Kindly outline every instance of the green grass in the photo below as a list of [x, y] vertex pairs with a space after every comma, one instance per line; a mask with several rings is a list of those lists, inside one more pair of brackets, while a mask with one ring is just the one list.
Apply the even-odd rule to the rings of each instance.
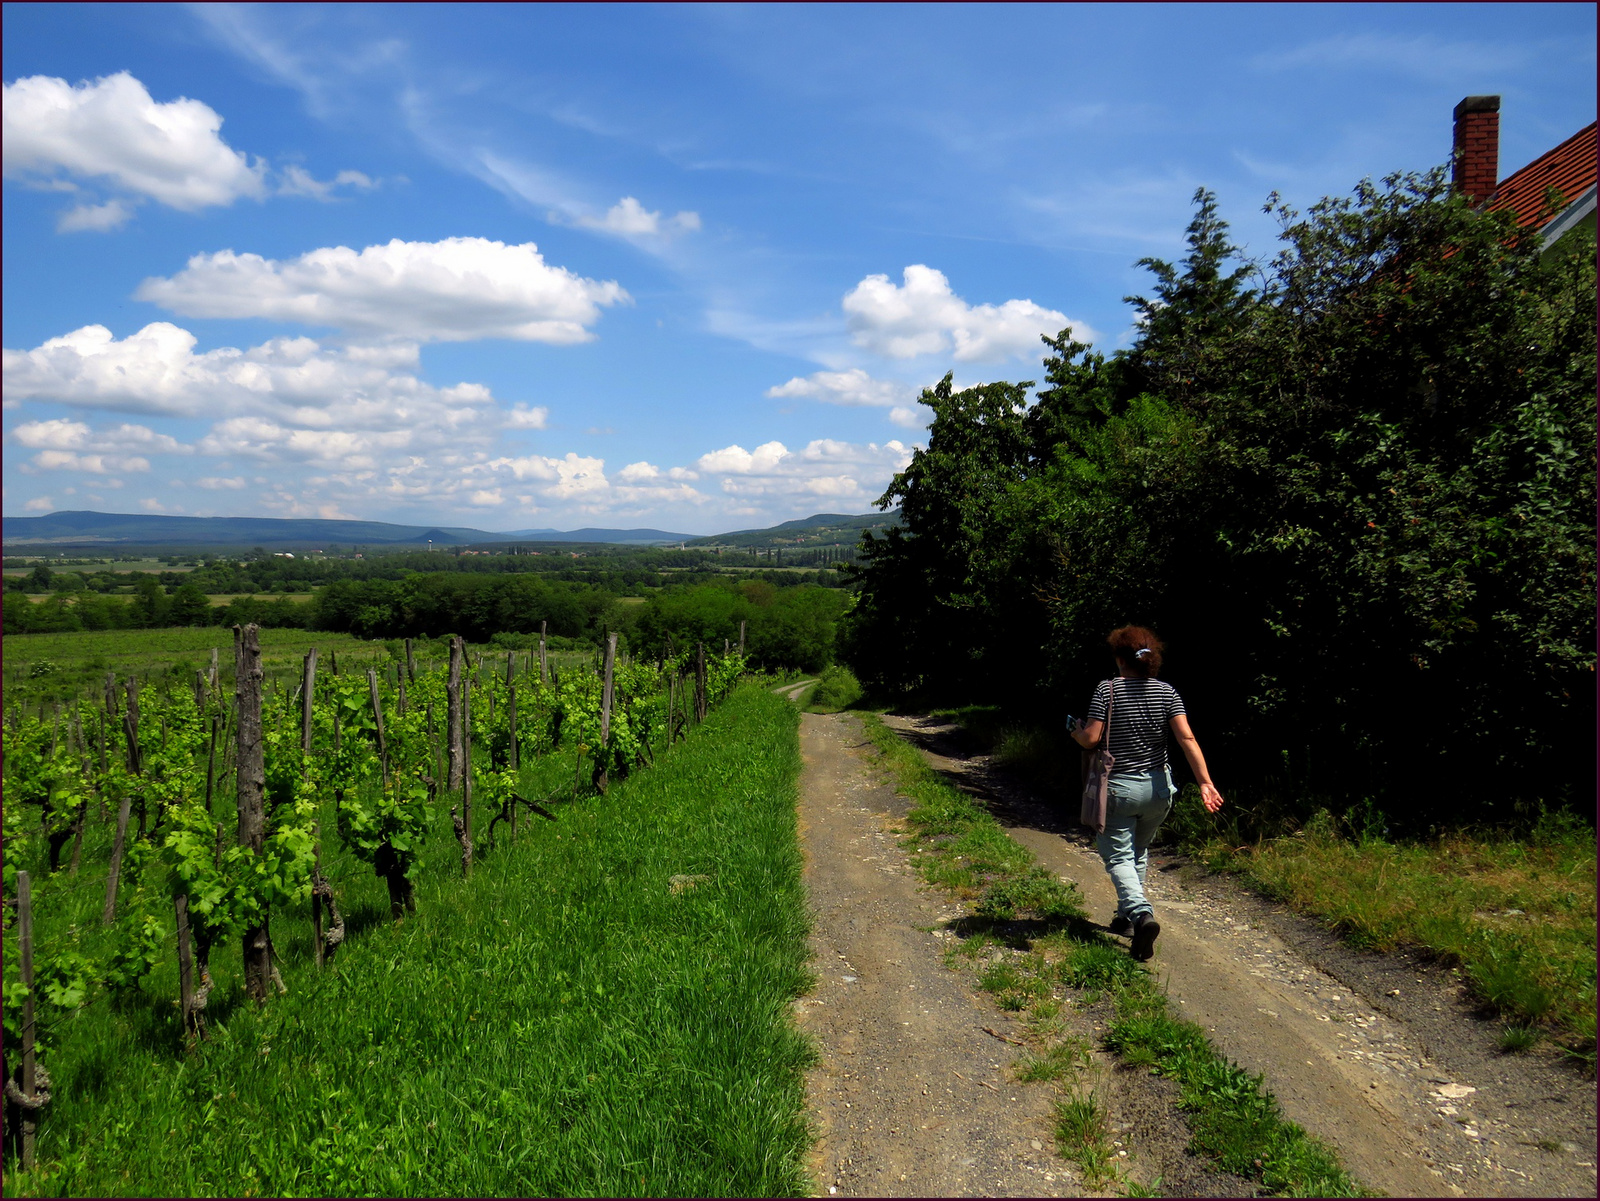
[[1355, 946], [1382, 951], [1401, 946], [1422, 947], [1457, 965], [1468, 986], [1489, 1007], [1518, 1027], [1543, 1028], [1559, 1037], [1572, 1055], [1593, 1067], [1596, 1023], [1596, 850], [1593, 830], [1571, 818], [1547, 817], [1525, 838], [1457, 831], [1425, 843], [1392, 842], [1376, 837], [1345, 837], [1325, 813], [1296, 835], [1235, 849], [1215, 840], [1200, 844], [1197, 852], [1215, 867], [1240, 873], [1257, 888], [1329, 923]]
[[[391, 925], [383, 884], [365, 867], [324, 846], [351, 932], [330, 970], [310, 963], [308, 914], [275, 913], [272, 927], [289, 992], [258, 1009], [240, 1000], [238, 946], [214, 951], [213, 1040], [184, 1056], [176, 1032], [176, 970], [170, 956], [128, 1002], [94, 1001], [53, 1032], [55, 1095], [41, 1125], [38, 1175], [9, 1174], [7, 1195], [792, 1195], [807, 1192], [802, 1073], [812, 1054], [791, 1020], [793, 998], [809, 986], [795, 806], [797, 712], [781, 698], [747, 684], [653, 767], [613, 785], [608, 795], [555, 806], [558, 821], [527, 819], [514, 846], [503, 837], [463, 882], [444, 813], [419, 869], [416, 915]], [[78, 881], [38, 881], [40, 948], [73, 923], [91, 927], [101, 885], [87, 866]], [[572, 776], [564, 755], [525, 769], [535, 794], [548, 796]], [[704, 875], [705, 883], [673, 894], [672, 875]]]
[[[1264, 839], [1242, 833], [1258, 815], [1245, 816], [1232, 804], [1214, 818], [1204, 813], [1193, 786], [1187, 786], [1164, 832], [1213, 870], [1235, 872], [1259, 890], [1327, 923], [1357, 948], [1384, 951], [1403, 946], [1420, 948], [1458, 966], [1465, 983], [1488, 1008], [1525, 1033], [1512, 1038], [1537, 1041], [1541, 1030], [1558, 1038], [1567, 1053], [1593, 1071], [1596, 1045], [1596, 846], [1593, 828], [1568, 816], [1550, 815], [1520, 837], [1501, 832], [1449, 831], [1430, 841], [1391, 841], [1380, 836], [1381, 814], [1353, 812], [1342, 822], [1323, 812], [1290, 836]], [[1076, 776], [1076, 748], [992, 705], [939, 710], [937, 715], [959, 724], [1001, 764], [1041, 785], [1055, 786]], [[1270, 833], [1292, 824], [1283, 814], [1265, 823]]]
[[1191, 1150], [1209, 1156], [1239, 1176], [1259, 1180], [1270, 1190], [1296, 1196], [1357, 1196], [1362, 1191], [1327, 1146], [1284, 1118], [1261, 1082], [1216, 1053], [1198, 1026], [1173, 1017], [1152, 976], [1087, 921], [1078, 889], [1045, 871], [974, 799], [952, 786], [874, 715], [865, 714], [865, 729], [895, 774], [899, 791], [915, 802], [907, 817], [912, 853], [924, 877], [972, 903], [969, 914], [954, 924], [965, 943], [947, 955], [947, 963], [982, 962], [978, 982], [1004, 1008], [1023, 1013], [1034, 1049], [1017, 1067], [1019, 1078], [1056, 1081], [1056, 1136], [1062, 1154], [1078, 1163], [1092, 1187], [1116, 1181], [1136, 1195], [1145, 1187], [1123, 1177], [1106, 1137], [1103, 1110], [1088, 1078], [1084, 1053], [1064, 1031], [1053, 996], [1058, 987], [1079, 990], [1079, 1003], [1088, 1006], [1109, 995], [1116, 1011], [1105, 1045], [1129, 1062], [1177, 1079], [1192, 1131]]

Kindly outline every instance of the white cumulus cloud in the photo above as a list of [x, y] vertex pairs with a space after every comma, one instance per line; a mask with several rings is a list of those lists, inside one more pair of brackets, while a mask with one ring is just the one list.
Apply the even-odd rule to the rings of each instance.
[[[224, 120], [203, 101], [181, 98], [157, 103], [140, 81], [125, 71], [73, 86], [64, 79], [40, 75], [23, 78], [3, 86], [3, 167], [7, 177], [28, 176], [106, 180], [122, 189], [184, 211], [228, 205], [241, 196], [259, 198], [265, 194], [263, 163], [249, 164], [245, 155], [230, 148], [218, 134]], [[104, 225], [76, 224], [68, 228], [108, 228]]]
[[916, 390], [899, 382], [876, 379], [860, 368], [851, 368], [844, 371], [818, 371], [807, 377], [795, 377], [783, 384], [767, 389], [766, 396], [774, 398], [808, 398], [839, 405], [856, 406], [891, 407], [913, 396]]
[[573, 223], [583, 228], [593, 229], [629, 238], [646, 237], [657, 237], [695, 231], [702, 227], [698, 212], [682, 211], [671, 217], [663, 217], [662, 212], [646, 210], [636, 198], [628, 196], [612, 207], [601, 217], [582, 215], [574, 218]]
[[432, 243], [395, 240], [358, 251], [342, 246], [317, 249], [292, 260], [278, 261], [228, 250], [192, 257], [184, 270], [170, 278], [147, 278], [135, 296], [187, 316], [286, 320], [420, 342], [499, 338], [566, 344], [590, 341], [602, 307], [632, 299], [616, 281], [594, 281], [546, 263], [533, 243], [513, 245], [477, 237], [455, 237]]
[[99, 205], [81, 204], [61, 214], [57, 221], [57, 232], [76, 232], [83, 231], [106, 232], [119, 228], [133, 216], [133, 207], [121, 199], [113, 199]]
[[24, 423], [14, 428], [9, 436], [18, 445], [38, 451], [29, 462], [39, 470], [69, 470], [99, 475], [148, 471], [151, 463], [143, 454], [127, 453], [137, 450], [147, 453], [192, 454], [193, 448], [141, 425], [124, 424], [114, 429], [94, 431], [85, 423], [64, 419]]
[[149, 471], [149, 461], [141, 456], [127, 456], [92, 454], [79, 454], [71, 451], [45, 450], [35, 455], [31, 461], [35, 467], [45, 470], [67, 470], [98, 474], [106, 474]]
[[544, 406], [529, 407], [524, 405], [517, 405], [505, 416], [504, 425], [511, 429], [542, 430], [546, 426], [549, 409]]
[[429, 427], [451, 428], [500, 420], [488, 389], [470, 382], [439, 389], [389, 364], [412, 359], [411, 354], [371, 357], [361, 348], [329, 351], [311, 338], [278, 338], [247, 350], [225, 347], [197, 354], [195, 335], [168, 322], [155, 322], [119, 341], [102, 325], [87, 326], [28, 350], [3, 350], [4, 387], [9, 397], [168, 416], [227, 418], [248, 413], [320, 430], [355, 428], [425, 431]]
[[761, 498], [766, 503], [805, 503], [825, 497], [830, 503], [866, 505], [877, 497], [895, 472], [903, 469], [910, 461], [912, 449], [897, 440], [862, 445], [818, 438], [799, 451], [790, 451], [782, 442], [772, 441], [748, 451], [737, 444], [704, 454], [696, 461], [696, 468], [705, 475], [720, 476], [723, 493], [736, 498]]
[[842, 303], [851, 336], [856, 345], [891, 358], [909, 358], [952, 351], [954, 359], [962, 362], [993, 361], [1039, 353], [1041, 334], [1054, 334], [1070, 325], [1082, 336], [1089, 334], [1087, 327], [1025, 299], [1011, 299], [1000, 305], [971, 305], [955, 294], [943, 272], [919, 264], [906, 267], [898, 286], [885, 274], [868, 275], [845, 296]]

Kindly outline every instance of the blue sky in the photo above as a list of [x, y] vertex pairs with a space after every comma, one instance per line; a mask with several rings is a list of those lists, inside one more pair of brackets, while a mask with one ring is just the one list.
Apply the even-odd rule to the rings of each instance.
[[1196, 187], [1211, 187], [1250, 254], [1270, 255], [1276, 230], [1261, 205], [1272, 189], [1302, 207], [1367, 177], [1446, 161], [1453, 105], [1467, 94], [1500, 93], [1502, 177], [1595, 119], [1595, 7], [1589, 4], [1446, 5], [338, 6], [5, 5], [4, 513], [83, 509], [233, 515], [357, 517], [502, 530], [644, 525], [701, 534], [827, 512], [864, 512], [926, 433], [918, 391], [953, 370], [957, 384], [1039, 378], [1040, 334], [1069, 326], [1103, 350], [1127, 344], [1141, 255], [1177, 256]]

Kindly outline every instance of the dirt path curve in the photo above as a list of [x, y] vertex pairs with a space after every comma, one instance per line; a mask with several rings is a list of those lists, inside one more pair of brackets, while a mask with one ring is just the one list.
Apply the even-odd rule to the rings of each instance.
[[[1233, 890], [1191, 887], [1172, 874], [1153, 869], [1148, 890], [1163, 926], [1153, 966], [1183, 1013], [1206, 1028], [1216, 1046], [1246, 1069], [1263, 1074], [1287, 1116], [1338, 1148], [1348, 1168], [1367, 1186], [1396, 1196], [1595, 1196], [1595, 1100], [1592, 1087], [1564, 1065], [1477, 1056], [1470, 1080], [1458, 1069], [1472, 1056], [1462, 1049], [1448, 1070], [1431, 1054], [1450, 1042], [1448, 1004], [1456, 1001], [1439, 969], [1399, 960], [1404, 972], [1330, 973], [1307, 957], [1266, 905]], [[987, 757], [964, 752], [957, 730], [925, 718], [889, 716], [884, 720], [919, 745], [932, 764], [987, 801], [1012, 837], [1030, 849], [1044, 866], [1081, 886], [1092, 913], [1109, 918], [1116, 901], [1098, 856], [1082, 837], [1064, 837], [1057, 806], [1048, 806], [987, 766]], [[1396, 998], [1409, 995], [1433, 1025], [1407, 1020]]]
[[814, 678], [807, 678], [793, 683], [779, 686], [773, 690], [792, 702], [798, 702], [806, 689], [818, 681]]
[[921, 886], [900, 845], [907, 802], [870, 772], [860, 720], [851, 715], [803, 714], [800, 738], [804, 765], [799, 812], [818, 986], [799, 1003], [800, 1023], [819, 1043], [822, 1063], [808, 1077], [807, 1102], [820, 1134], [811, 1167], [826, 1196], [1080, 1196], [1071, 1168], [1052, 1152], [1047, 1093], [1013, 1084], [1008, 1069], [1018, 1050], [983, 1029], [1016, 1038], [1015, 1024], [973, 993], [965, 977], [942, 966], [939, 928], [960, 910]]

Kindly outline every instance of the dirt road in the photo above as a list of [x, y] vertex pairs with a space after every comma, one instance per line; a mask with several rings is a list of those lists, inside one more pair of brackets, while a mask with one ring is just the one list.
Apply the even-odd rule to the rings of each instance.
[[1046, 1093], [1010, 1083], [1006, 1069], [1017, 1050], [983, 1028], [1015, 1038], [1014, 1024], [941, 963], [943, 940], [934, 933], [960, 909], [920, 886], [899, 844], [907, 802], [873, 778], [857, 718], [804, 714], [800, 733], [804, 767], [800, 813], [818, 987], [800, 1003], [802, 1024], [820, 1043], [824, 1061], [808, 1080], [808, 1104], [822, 1134], [811, 1166], [825, 1193], [843, 1196], [1080, 1196], [1067, 1165], [1053, 1155]]
[[[1219, 881], [1180, 881], [1180, 872], [1154, 872], [1150, 890], [1164, 926], [1154, 966], [1183, 1012], [1207, 1028], [1216, 1044], [1240, 1064], [1263, 1074], [1288, 1116], [1338, 1148], [1346, 1164], [1368, 1187], [1393, 1195], [1594, 1196], [1594, 1090], [1563, 1064], [1485, 1052], [1485, 1033], [1462, 1010], [1458, 987], [1439, 968], [1397, 957], [1354, 956], [1302, 921]], [[1051, 1152], [1048, 1090], [1011, 1082], [1016, 1026], [960, 974], [942, 966], [946, 923], [960, 912], [942, 894], [920, 886], [899, 844], [907, 803], [882, 781], [854, 716], [803, 716], [801, 823], [819, 988], [801, 1003], [801, 1021], [822, 1046], [822, 1064], [810, 1075], [809, 1102], [821, 1134], [812, 1169], [827, 1195], [1081, 1195], [1075, 1171]], [[919, 718], [887, 718], [957, 782], [985, 799], [1011, 834], [1052, 870], [1080, 884], [1093, 912], [1111, 913], [1111, 890], [1098, 859], [1083, 841], [1065, 837], [1050, 807], [963, 749], [956, 731]], [[1181, 1122], [1150, 1110], [1171, 1101], [1146, 1074], [1110, 1071], [1101, 1085], [1109, 1111], [1170, 1194], [1248, 1195], [1247, 1183], [1213, 1175], [1184, 1154]]]

